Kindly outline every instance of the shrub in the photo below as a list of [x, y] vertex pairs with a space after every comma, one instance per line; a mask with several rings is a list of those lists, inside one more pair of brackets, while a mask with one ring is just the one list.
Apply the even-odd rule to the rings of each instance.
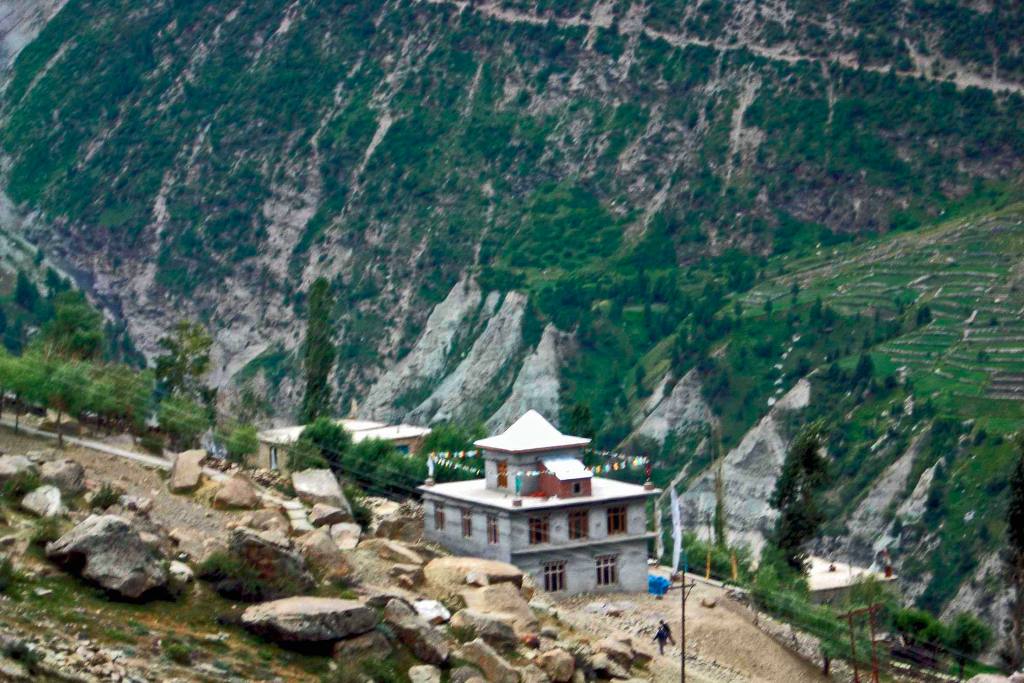
[[0, 561], [0, 593], [4, 594], [8, 593], [19, 577], [17, 572], [9, 558], [3, 557]]
[[91, 499], [90, 506], [94, 509], [104, 510], [118, 503], [122, 494], [121, 490], [108, 483], [104, 483], [101, 487]]
[[166, 639], [161, 642], [161, 648], [163, 655], [173, 662], [182, 665], [189, 665], [191, 662], [191, 651], [185, 644], [175, 640]]
[[198, 566], [198, 576], [202, 579], [213, 583], [216, 591], [226, 597], [251, 602], [266, 601], [297, 594], [302, 591], [289, 577], [268, 578], [261, 575], [256, 568], [224, 552], [215, 552]]
[[232, 430], [227, 437], [225, 444], [228, 459], [233, 462], [240, 463], [244, 461], [246, 457], [253, 454], [258, 450], [259, 444], [256, 428], [250, 425], [241, 425]]
[[151, 453], [158, 455], [163, 455], [165, 444], [165, 440], [160, 434], [148, 433], [143, 434], [139, 442], [143, 449]]
[[343, 488], [344, 495], [349, 502], [353, 515], [354, 521], [364, 528], [368, 527], [372, 521], [372, 513], [365, 503], [365, 494], [356, 484], [346, 483]]
[[51, 542], [55, 541], [60, 537], [61, 533], [60, 525], [56, 518], [42, 518], [37, 521], [30, 537], [30, 541], [33, 545], [41, 547]]
[[35, 473], [27, 472], [19, 472], [5, 482], [0, 490], [0, 495], [10, 500], [15, 501], [19, 499], [40, 485], [40, 481], [38, 477]]

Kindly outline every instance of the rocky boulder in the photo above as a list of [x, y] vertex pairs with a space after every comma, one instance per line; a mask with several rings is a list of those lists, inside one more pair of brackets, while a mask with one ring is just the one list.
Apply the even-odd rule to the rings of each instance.
[[20, 504], [22, 508], [40, 517], [48, 518], [62, 515], [67, 511], [62, 502], [61, 491], [54, 485], [44, 485], [35, 489], [23, 497]]
[[442, 594], [455, 595], [464, 589], [470, 577], [476, 585], [486, 585], [502, 583], [510, 583], [519, 589], [523, 584], [523, 573], [516, 566], [503, 562], [471, 557], [442, 557], [431, 560], [424, 568], [424, 572], [426, 583]]
[[376, 552], [381, 559], [392, 562], [407, 564], [424, 565], [425, 559], [419, 552], [402, 543], [381, 538], [373, 538], [359, 543], [359, 548]]
[[333, 648], [333, 657], [346, 666], [350, 665], [352, 660], [370, 656], [377, 658], [384, 658], [394, 649], [386, 636], [377, 630], [371, 630], [363, 634], [338, 641]]
[[375, 612], [358, 601], [330, 598], [300, 596], [283, 599], [251, 606], [245, 610], [241, 618], [242, 625], [250, 631], [281, 642], [305, 642], [310, 643], [335, 641], [362, 634], [372, 630], [377, 625], [377, 616]]
[[40, 478], [43, 483], [56, 486], [64, 496], [75, 496], [85, 491], [85, 470], [81, 464], [71, 459], [62, 459], [57, 461], [44, 462], [41, 467]]
[[521, 595], [513, 583], [499, 583], [474, 589], [465, 590], [461, 593], [467, 608], [503, 620], [510, 624], [518, 635], [535, 634], [538, 630], [538, 622], [528, 603]]
[[328, 532], [323, 529], [317, 529], [302, 536], [297, 545], [299, 550], [310, 565], [319, 571], [321, 575], [328, 579], [333, 580], [341, 579], [351, 574], [352, 569], [345, 556], [337, 546]]
[[575, 659], [570, 653], [563, 649], [559, 648], [554, 648], [543, 653], [537, 657], [536, 662], [540, 667], [554, 683], [569, 683], [572, 679], [575, 672]]
[[427, 664], [410, 667], [407, 673], [410, 683], [441, 683], [441, 670], [434, 666]]
[[311, 590], [315, 585], [315, 581], [303, 556], [294, 549], [289, 539], [280, 533], [269, 531], [262, 532], [243, 527], [232, 529], [228, 539], [228, 554], [254, 570], [260, 578], [278, 587], [278, 593], [286, 590], [300, 592]]
[[334, 524], [330, 527], [330, 534], [340, 549], [345, 550], [350, 550], [355, 548], [358, 544], [361, 536], [362, 530], [358, 524], [350, 522]]
[[262, 531], [273, 531], [287, 535], [290, 531], [290, 525], [288, 519], [279, 509], [273, 508], [265, 508], [246, 513], [239, 517], [237, 526], [243, 526]]
[[483, 639], [496, 648], [507, 649], [514, 648], [518, 643], [518, 638], [512, 626], [506, 620], [471, 609], [462, 609], [455, 613], [450, 622], [452, 628], [471, 631], [475, 636]]
[[451, 617], [449, 610], [437, 600], [423, 599], [413, 601], [413, 607], [418, 615], [429, 623], [436, 626], [448, 622]]
[[169, 490], [174, 493], [184, 493], [192, 491], [199, 486], [202, 476], [202, 463], [207, 454], [204, 449], [185, 451], [176, 455], [171, 471], [168, 484]]
[[310, 505], [320, 503], [340, 509], [346, 514], [348, 519], [352, 519], [352, 512], [349, 503], [344, 495], [336, 477], [329, 469], [309, 469], [292, 473], [291, 477], [293, 487], [299, 499]]
[[442, 665], [449, 659], [450, 649], [443, 635], [422, 618], [406, 603], [393, 598], [384, 609], [384, 619], [401, 642], [421, 661], [429, 664]]
[[395, 509], [389, 511], [375, 519], [375, 536], [411, 543], [422, 542], [424, 525], [423, 518], [423, 510], [421, 505], [412, 501], [405, 501]]
[[342, 509], [321, 503], [315, 503], [308, 515], [310, 523], [315, 527], [321, 527], [325, 526], [329, 527], [333, 525], [352, 521], [352, 516]]
[[28, 458], [22, 455], [5, 455], [0, 457], [0, 484], [5, 483], [17, 477], [24, 476], [39, 475], [39, 470], [35, 463]]
[[520, 673], [484, 640], [478, 638], [463, 645], [458, 654], [459, 658], [474, 665], [482, 671], [489, 683], [520, 683]]
[[138, 598], [148, 592], [166, 586], [168, 575], [161, 557], [141, 539], [139, 534], [126, 519], [112, 515], [92, 515], [46, 547], [46, 554], [49, 559], [116, 594], [128, 598]]
[[220, 487], [216, 493], [213, 500], [214, 506], [224, 509], [251, 509], [257, 507], [260, 503], [260, 498], [255, 488], [248, 478], [241, 474], [235, 474]]

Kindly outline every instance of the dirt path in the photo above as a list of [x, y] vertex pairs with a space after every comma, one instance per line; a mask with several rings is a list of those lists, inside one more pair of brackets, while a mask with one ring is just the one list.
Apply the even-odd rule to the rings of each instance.
[[[789, 63], [812, 62], [826, 65], [834, 62], [846, 68], [884, 74], [893, 74], [902, 78], [920, 79], [940, 83], [953, 83], [957, 88], [976, 87], [995, 92], [1024, 92], [1024, 85], [992, 76], [977, 74], [960, 65], [942, 62], [946, 70], [952, 70], [953, 77], [949, 78], [933, 75], [931, 62], [923, 58], [917, 61], [913, 70], [901, 71], [880, 66], [861, 65], [854, 54], [834, 54], [824, 57], [793, 52], [784, 46], [772, 47], [744, 42], [728, 42], [702, 39], [683, 34], [660, 31], [641, 24], [641, 32], [650, 38], [664, 40], [675, 47], [697, 46], [711, 48], [721, 52], [744, 50], [769, 60]], [[593, 31], [595, 27], [611, 28], [611, 16], [607, 13], [601, 13], [594, 19], [580, 15], [569, 17], [550, 17], [499, 6], [493, 3], [471, 3], [464, 0], [424, 0], [431, 4], [447, 4], [456, 6], [461, 11], [470, 10], [499, 21], [516, 24], [543, 25], [551, 23], [564, 28], [584, 26]]]
[[[745, 607], [728, 598], [723, 589], [698, 581], [687, 603], [687, 680], [710, 683], [750, 681], [768, 683], [814, 681], [825, 681], [816, 668], [795, 655], [754, 626]], [[667, 647], [664, 655], [658, 655], [653, 638], [659, 619], [667, 620], [678, 642], [681, 631], [679, 593], [671, 592], [662, 600], [647, 594], [612, 594], [568, 597], [558, 602], [559, 616], [578, 630], [592, 632], [622, 632], [655, 655], [649, 667], [650, 679], [656, 683], [679, 681], [680, 651], [678, 646]], [[712, 608], [702, 606], [712, 601], [717, 604]]]

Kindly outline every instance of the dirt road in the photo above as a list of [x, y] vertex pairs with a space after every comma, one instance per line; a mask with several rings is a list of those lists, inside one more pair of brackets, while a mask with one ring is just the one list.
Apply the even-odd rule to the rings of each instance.
[[[687, 680], [699, 683], [714, 683], [748, 681], [770, 683], [811, 681], [827, 681], [815, 667], [801, 659], [755, 627], [746, 608], [727, 597], [723, 589], [699, 581], [687, 601]], [[677, 641], [681, 633], [679, 593], [672, 591], [663, 600], [647, 594], [611, 594], [568, 597], [558, 602], [559, 616], [576, 629], [592, 632], [623, 632], [654, 655], [649, 670], [651, 680], [657, 683], [679, 681], [680, 653], [679, 645], [666, 647], [665, 655], [658, 655], [653, 637], [660, 618], [668, 622]], [[714, 607], [704, 606], [714, 602]]]

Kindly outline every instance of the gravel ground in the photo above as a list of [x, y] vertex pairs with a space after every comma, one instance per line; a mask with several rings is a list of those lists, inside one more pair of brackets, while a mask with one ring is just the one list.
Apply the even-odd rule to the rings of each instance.
[[[752, 681], [768, 683], [814, 681], [827, 681], [816, 668], [793, 654], [754, 626], [746, 609], [728, 598], [722, 588], [698, 582], [687, 601], [687, 679], [702, 683]], [[620, 632], [633, 638], [634, 642], [655, 655], [649, 667], [650, 679], [656, 683], [679, 681], [680, 651], [678, 646], [667, 646], [664, 655], [659, 655], [653, 637], [660, 619], [668, 622], [678, 643], [681, 633], [679, 592], [670, 592], [663, 600], [647, 594], [610, 594], [571, 596], [557, 601], [559, 617], [577, 630], [593, 633]], [[715, 607], [703, 606], [714, 601]]]

